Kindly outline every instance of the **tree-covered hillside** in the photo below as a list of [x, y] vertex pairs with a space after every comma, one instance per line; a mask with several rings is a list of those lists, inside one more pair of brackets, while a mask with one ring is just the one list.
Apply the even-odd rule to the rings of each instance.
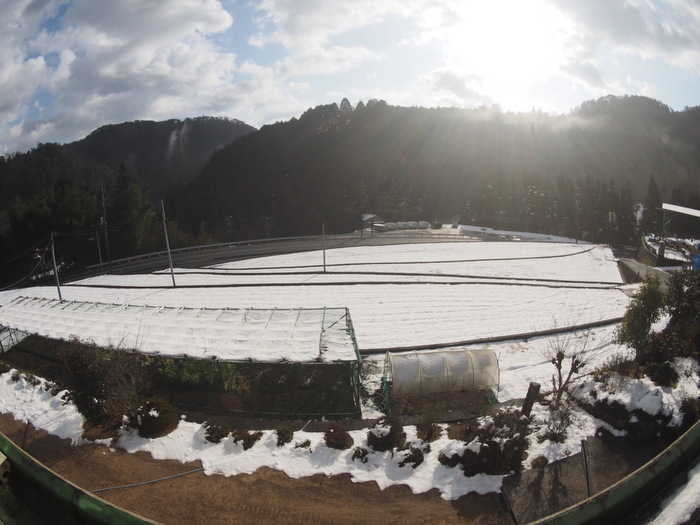
[[[353, 106], [347, 101], [316, 107], [291, 120], [268, 125], [257, 131], [236, 120], [205, 118], [160, 122], [134, 122], [102, 127], [84, 139], [68, 145], [42, 144], [30, 152], [0, 158], [0, 259], [4, 275], [27, 276], [38, 251], [45, 250], [50, 232], [59, 232], [57, 244], [67, 265], [95, 264], [98, 257], [114, 259], [163, 248], [158, 200], [165, 195], [171, 246], [320, 233], [322, 222], [327, 232], [346, 232], [360, 228], [362, 213], [375, 213], [389, 220], [451, 221], [458, 216], [463, 223], [568, 236], [595, 242], [637, 244], [638, 203], [643, 205], [642, 230], [660, 230], [662, 201], [700, 209], [700, 107], [676, 112], [656, 100], [638, 96], [606, 97], [585, 103], [567, 115], [550, 115], [535, 111], [520, 114], [504, 113], [496, 107], [474, 109], [397, 107], [375, 100]], [[670, 231], [698, 235], [698, 219], [673, 216]], [[23, 261], [17, 271], [5, 270], [17, 260]]]
[[101, 127], [85, 138], [67, 146], [84, 157], [98, 163], [102, 163], [115, 170], [123, 164], [129, 172], [155, 199], [159, 199], [176, 183], [195, 177], [214, 152], [232, 142], [238, 137], [254, 131], [253, 127], [234, 119], [201, 117], [182, 120], [174, 119], [162, 122], [144, 121], [131, 122]]
[[552, 116], [538, 112], [523, 114], [503, 113], [492, 107], [469, 110], [392, 107], [380, 100], [352, 106], [346, 101], [310, 109], [299, 118], [263, 127], [215, 153], [200, 175], [167, 196], [178, 221], [192, 231], [232, 240], [254, 236], [299, 234], [318, 231], [323, 220], [332, 232], [358, 228], [361, 212], [373, 212], [394, 220], [450, 220], [459, 214], [463, 222], [568, 235], [594, 241], [633, 242], [635, 221], [633, 204], [645, 202], [650, 186], [658, 186], [662, 199], [683, 199], [678, 204], [698, 207], [700, 144], [695, 140], [700, 122], [696, 109], [676, 113], [658, 101], [638, 96], [608, 97], [585, 103], [568, 115]]
[[[177, 183], [197, 175], [212, 153], [242, 135], [255, 129], [235, 119], [203, 118], [150, 122], [132, 122], [102, 127], [84, 139], [68, 145], [40, 144], [30, 151], [0, 158], [0, 286], [22, 279], [46, 263], [46, 249], [51, 232], [56, 232], [58, 259], [73, 267], [97, 263], [100, 256], [105, 260], [132, 255], [139, 252], [161, 248], [162, 236], [158, 234], [156, 204], [166, 191]], [[180, 236], [182, 242], [190, 241]], [[43, 263], [38, 262], [43, 253]]]

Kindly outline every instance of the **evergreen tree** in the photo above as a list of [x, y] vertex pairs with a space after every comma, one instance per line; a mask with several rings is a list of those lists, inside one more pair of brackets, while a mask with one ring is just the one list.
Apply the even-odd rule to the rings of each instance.
[[632, 192], [629, 180], [620, 190], [619, 204], [617, 212], [617, 231], [616, 242], [626, 244], [635, 242], [636, 232], [636, 219], [633, 208]]
[[657, 184], [653, 175], [650, 176], [646, 196], [644, 202], [644, 210], [641, 225], [643, 232], [662, 233], [662, 212], [661, 207], [662, 203]]
[[340, 104], [339, 108], [339, 112], [342, 114], [348, 113], [352, 112], [353, 109], [351, 104], [348, 100], [347, 98], [343, 98]]

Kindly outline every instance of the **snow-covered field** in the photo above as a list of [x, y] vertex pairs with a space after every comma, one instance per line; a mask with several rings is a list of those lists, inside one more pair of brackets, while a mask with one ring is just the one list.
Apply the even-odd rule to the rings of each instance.
[[[211, 269], [176, 273], [177, 288], [173, 288], [169, 272], [147, 275], [105, 276], [84, 280], [77, 286], [62, 286], [63, 300], [174, 306], [256, 308], [348, 307], [360, 349], [377, 349], [440, 343], [446, 344], [478, 338], [509, 335], [623, 316], [629, 298], [619, 289], [621, 279], [610, 251], [597, 246], [572, 244], [456, 242], [435, 244], [345, 248], [326, 251], [327, 273], [322, 273], [322, 254], [318, 252], [269, 257], [227, 264]], [[31, 296], [57, 298], [56, 287], [39, 287], [30, 290]], [[5, 304], [17, 296], [29, 293], [25, 290], [0, 294], [0, 304]], [[98, 288], [99, 285], [134, 287], [130, 288]], [[115, 345], [125, 334], [119, 333]]]
[[[630, 300], [628, 294], [635, 287], [623, 285], [612, 252], [601, 246], [569, 243], [512, 242], [446, 242], [440, 243], [333, 249], [326, 252], [326, 270], [323, 274], [321, 251], [268, 257], [193, 270], [176, 270], [177, 288], [173, 288], [169, 272], [134, 276], [101, 276], [62, 287], [63, 300], [143, 305], [248, 308], [349, 307], [360, 349], [378, 349], [464, 341], [515, 334], [622, 317]], [[437, 459], [441, 451], [467, 445], [450, 441], [444, 432], [418, 468], [399, 467], [403, 454], [371, 452], [366, 463], [352, 460], [352, 450], [342, 452], [327, 448], [320, 433], [296, 432], [292, 443], [278, 448], [274, 431], [265, 431], [260, 442], [246, 452], [229, 438], [218, 444], [205, 442], [200, 424], [182, 420], [175, 433], [150, 441], [124, 430], [118, 444], [129, 451], [147, 450], [157, 458], [171, 458], [183, 461], [201, 460], [206, 473], [232, 475], [268, 466], [298, 477], [319, 473], [330, 475], [347, 472], [358, 482], [374, 480], [380, 487], [405, 483], [417, 494], [437, 487], [445, 499], [455, 499], [471, 491], [483, 493], [499, 490], [502, 477], [482, 475], [466, 478], [460, 469], [441, 466]], [[79, 442], [82, 419], [71, 405], [63, 406], [42, 389], [22, 380], [14, 382], [7, 373], [0, 378], [0, 404], [2, 410], [57, 435]], [[491, 344], [498, 356], [501, 370], [499, 401], [524, 397], [531, 380], [548, 387], [554, 369], [546, 355], [552, 338], [535, 338]], [[542, 454], [551, 461], [579, 451], [581, 440], [594, 434], [601, 422], [584, 413], [577, 411], [565, 444], [530, 439], [529, 460]], [[618, 393], [626, 404], [677, 413], [679, 400], [676, 392], [630, 379]], [[613, 342], [615, 325], [587, 330], [583, 336], [595, 357], [591, 369], [616, 354], [629, 352]], [[0, 293], [0, 305], [6, 305], [19, 296], [57, 298], [56, 287], [40, 287]], [[384, 356], [365, 357], [363, 379], [370, 389], [380, 381]], [[693, 378], [683, 373], [680, 387], [688, 395], [697, 395], [697, 369]], [[366, 431], [351, 431], [355, 446], [366, 446]], [[546, 408], [537, 406], [533, 419], [541, 422], [547, 417]], [[366, 417], [378, 416], [375, 406], [365, 406]], [[309, 439], [310, 448], [294, 448], [294, 444]], [[408, 439], [415, 439], [415, 427], [407, 427]]]

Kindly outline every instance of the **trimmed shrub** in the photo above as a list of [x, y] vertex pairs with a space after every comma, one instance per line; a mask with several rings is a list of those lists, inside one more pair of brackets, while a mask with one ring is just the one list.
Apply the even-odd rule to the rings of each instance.
[[160, 398], [152, 398], [147, 400], [139, 406], [134, 416], [130, 418], [131, 424], [138, 432], [141, 437], [148, 438], [157, 438], [168, 434], [177, 427], [178, 419], [172, 406], [166, 401]]
[[25, 375], [25, 379], [30, 385], [35, 386], [39, 386], [41, 383], [41, 379], [34, 375], [35, 374], [28, 373], [26, 374]]
[[328, 426], [324, 434], [324, 443], [330, 448], [341, 450], [346, 450], [352, 447], [353, 443], [353, 439], [347, 431], [344, 426], [338, 423], [333, 423]]
[[290, 426], [282, 425], [276, 429], [277, 439], [277, 446], [280, 447], [292, 441], [294, 432]]
[[[455, 453], [449, 456], [441, 452], [438, 459], [441, 464], [451, 467], [461, 465], [465, 476], [473, 476], [480, 473], [500, 475], [520, 471], [522, 462], [526, 457], [525, 451], [527, 444], [525, 437], [529, 434], [529, 419], [522, 416], [519, 411], [512, 411], [506, 410], [494, 414], [490, 419], [486, 419], [476, 430], [476, 437], [470, 442], [470, 447], [464, 450], [461, 455]], [[462, 432], [472, 434], [463, 430]]]
[[401, 422], [398, 418], [390, 416], [385, 416], [378, 419], [373, 428], [368, 431], [367, 438], [368, 446], [375, 451], [382, 452], [394, 449], [402, 449], [405, 445], [406, 436]]
[[672, 418], [672, 415], [666, 415], [661, 412], [651, 415], [640, 409], [636, 409], [631, 412], [627, 423], [625, 429], [628, 433], [628, 437], [642, 441], [655, 437], [665, 441], [671, 441], [677, 437], [677, 428], [668, 426]]
[[582, 404], [582, 408], [595, 417], [607, 423], [617, 430], [623, 430], [629, 419], [629, 413], [625, 405], [615, 400], [611, 401], [606, 400], [598, 400], [592, 405], [586, 404]]
[[421, 447], [413, 446], [409, 450], [402, 461], [399, 462], [399, 466], [403, 467], [407, 465], [411, 465], [414, 469], [424, 462], [424, 451]]
[[607, 423], [617, 430], [627, 431], [629, 439], [645, 440], [655, 436], [664, 440], [672, 440], [677, 429], [668, 426], [672, 416], [661, 413], [651, 415], [640, 409], [629, 412], [626, 406], [616, 400], [610, 401], [606, 400], [597, 400], [593, 405], [587, 404], [582, 404], [582, 408], [595, 417]]
[[3, 360], [0, 360], [0, 374], [3, 374], [8, 372], [13, 368], [10, 364]]
[[309, 439], [304, 440], [304, 441], [296, 443], [294, 448], [298, 449], [303, 448], [309, 449], [310, 451], [311, 443]]
[[658, 366], [654, 363], [650, 364], [645, 370], [651, 380], [657, 385], [662, 386], [672, 387], [676, 385], [679, 378], [678, 374], [669, 361], [666, 361]]
[[51, 381], [46, 381], [44, 384], [44, 390], [51, 393], [51, 395], [55, 397], [62, 389], [58, 383]]
[[260, 431], [251, 432], [244, 428], [238, 428], [232, 431], [232, 435], [234, 443], [242, 443], [244, 451], [253, 447], [258, 440], [262, 437], [262, 432]]
[[369, 452], [366, 448], [357, 446], [353, 451], [352, 458], [352, 460], [358, 460], [363, 463], [367, 463], [368, 459], [367, 457], [369, 453]]
[[204, 422], [205, 435], [205, 439], [212, 443], [219, 443], [223, 439], [227, 437], [231, 432], [229, 425], [226, 422], [219, 418], [211, 418]]

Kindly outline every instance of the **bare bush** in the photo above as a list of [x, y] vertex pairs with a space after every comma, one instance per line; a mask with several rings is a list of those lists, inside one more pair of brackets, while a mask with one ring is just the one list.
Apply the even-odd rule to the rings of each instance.
[[563, 397], [574, 383], [579, 379], [584, 368], [586, 368], [597, 355], [597, 350], [592, 347], [591, 332], [572, 332], [560, 333], [548, 338], [546, 347], [542, 352], [542, 356], [554, 365], [556, 371], [552, 376], [552, 402], [555, 409], [559, 409]]
[[118, 427], [124, 415], [134, 414], [139, 406], [140, 397], [150, 385], [150, 377], [142, 356], [136, 352], [112, 348], [102, 349], [93, 344], [82, 342], [77, 339], [72, 339], [63, 351], [62, 356], [70, 375], [69, 382], [70, 397], [78, 410], [90, 424]]

